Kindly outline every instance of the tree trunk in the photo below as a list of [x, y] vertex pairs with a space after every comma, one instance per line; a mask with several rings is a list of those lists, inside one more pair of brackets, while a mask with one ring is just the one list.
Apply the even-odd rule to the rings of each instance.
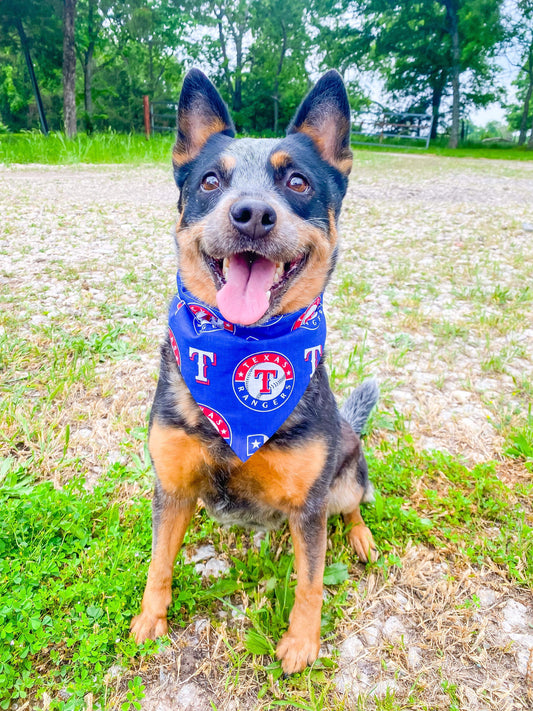
[[530, 103], [531, 98], [533, 94], [533, 75], [529, 75], [529, 83], [524, 102], [523, 109], [520, 126], [520, 130], [518, 142], [518, 145], [524, 145], [526, 141], [527, 136], [528, 124], [528, 119]]
[[65, 130], [67, 137], [71, 138], [75, 136], [77, 131], [76, 112], [75, 81], [75, 72], [76, 64], [74, 31], [76, 8], [76, 0], [64, 0], [63, 25], [63, 101], [64, 123]]
[[287, 49], [287, 37], [286, 28], [284, 22], [281, 22], [282, 34], [283, 35], [282, 44], [275, 80], [273, 99], [274, 103], [274, 133], [277, 134], [279, 121], [279, 104], [280, 100], [279, 91], [279, 80], [283, 67], [283, 65]]
[[93, 63], [94, 43], [90, 42], [87, 50], [84, 55], [83, 61], [84, 79], [84, 122], [87, 133], [91, 133], [93, 130], [93, 124], [92, 117], [93, 113], [92, 92]]
[[433, 116], [430, 139], [433, 140], [437, 138], [438, 123], [440, 115], [440, 106], [444, 87], [444, 83], [439, 79], [435, 86], [433, 86], [432, 91], [432, 116]]
[[233, 98], [234, 92], [231, 76], [229, 69], [229, 60], [226, 45], [226, 41], [222, 21], [222, 11], [218, 11], [217, 16], [218, 20], [217, 24], [219, 33], [219, 39], [221, 47], [222, 57], [222, 65], [228, 94]]
[[232, 106], [233, 112], [239, 112], [242, 108], [242, 75], [243, 53], [242, 48], [243, 34], [239, 27], [239, 33], [234, 37], [236, 48], [236, 65], [234, 79], [234, 89]]
[[[527, 125], [530, 103], [533, 92], [533, 43], [529, 49], [528, 57], [527, 61], [521, 69], [528, 75], [528, 86], [524, 102], [522, 117], [521, 116], [520, 131], [518, 145], [522, 145], [525, 143], [527, 136]], [[533, 127], [531, 137], [533, 139]]]
[[94, 21], [96, 0], [89, 0], [88, 5], [88, 15], [87, 26], [88, 34], [88, 45], [86, 50], [81, 57], [83, 67], [84, 81], [84, 119], [85, 129], [87, 133], [91, 133], [93, 129], [93, 123], [92, 80], [94, 72], [94, 51], [96, 43], [97, 32]]
[[448, 24], [448, 30], [451, 36], [452, 48], [452, 65], [451, 69], [452, 87], [452, 124], [449, 145], [450, 148], [457, 148], [459, 143], [460, 101], [460, 45], [457, 0], [444, 0], [444, 4], [446, 9]]

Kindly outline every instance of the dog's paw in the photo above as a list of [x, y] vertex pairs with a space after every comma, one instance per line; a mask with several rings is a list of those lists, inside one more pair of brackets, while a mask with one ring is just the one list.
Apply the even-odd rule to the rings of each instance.
[[141, 644], [148, 639], [154, 640], [166, 634], [168, 630], [168, 625], [166, 617], [163, 618], [154, 616], [145, 611], [131, 619], [130, 632], [134, 637], [137, 644]]
[[376, 562], [379, 556], [379, 553], [374, 542], [372, 534], [369, 528], [363, 524], [356, 524], [348, 533], [348, 539], [351, 546], [358, 556], [361, 562], [366, 563], [370, 560], [372, 562]]
[[308, 665], [313, 663], [318, 657], [321, 641], [294, 635], [289, 631], [284, 634], [277, 646], [276, 653], [277, 658], [281, 661], [283, 670], [285, 674], [291, 674], [302, 671]]

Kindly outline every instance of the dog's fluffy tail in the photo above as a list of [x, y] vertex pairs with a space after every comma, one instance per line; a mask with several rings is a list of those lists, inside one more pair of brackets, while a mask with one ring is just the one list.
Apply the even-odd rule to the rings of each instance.
[[351, 393], [340, 409], [342, 415], [348, 422], [354, 431], [359, 435], [363, 430], [371, 411], [378, 401], [379, 395], [379, 388], [376, 380], [372, 378], [366, 380]]
[[[366, 380], [351, 393], [340, 409], [341, 415], [345, 418], [357, 435], [360, 435], [363, 430], [371, 411], [378, 401], [379, 395], [379, 387], [376, 380], [372, 378]], [[361, 502], [374, 502], [374, 487], [368, 478], [368, 474], [365, 463], [364, 470], [364, 493]]]

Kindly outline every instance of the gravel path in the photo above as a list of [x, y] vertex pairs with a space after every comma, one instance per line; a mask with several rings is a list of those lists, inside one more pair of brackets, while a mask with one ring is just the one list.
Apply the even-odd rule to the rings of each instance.
[[[388, 429], [407, 428], [419, 448], [445, 449], [472, 462], [501, 458], [502, 446], [508, 428], [524, 422], [533, 390], [533, 163], [457, 159], [358, 152], [343, 217], [343, 251], [329, 296], [329, 348], [339, 395], [369, 373], [377, 376], [382, 388], [381, 412], [374, 418], [375, 438], [386, 437]], [[66, 424], [70, 427], [69, 455], [82, 461], [93, 482], [112, 461], [127, 458], [134, 430], [145, 423], [155, 384], [159, 341], [164, 331], [166, 306], [173, 292], [175, 265], [171, 236], [177, 199], [170, 168], [87, 166], [65, 167], [0, 167], [0, 301], [2, 312], [0, 331], [17, 338], [29, 333], [47, 360], [59, 338], [100, 338], [100, 348], [112, 348], [114, 357], [96, 365], [92, 382], [72, 385], [62, 406], [42, 410], [40, 415], [50, 432], [41, 451], [44, 475], [61, 482], [55, 465], [63, 450]], [[408, 550], [400, 570], [385, 582], [373, 572], [347, 602], [345, 640], [341, 645], [337, 690], [353, 703], [358, 693], [378, 698], [391, 688], [407, 700], [410, 687], [425, 695], [429, 708], [448, 708], [451, 696], [443, 691], [440, 678], [454, 680], [459, 709], [529, 709], [533, 667], [533, 606], [529, 593], [505, 583], [489, 569], [474, 578], [450, 567], [437, 553], [421, 547]], [[206, 691], [170, 672], [149, 685], [145, 708], [203, 709]], [[225, 649], [209, 626], [195, 624], [168, 654], [190, 664]], [[39, 363], [31, 360], [16, 366], [15, 379], [31, 378]], [[225, 699], [216, 708], [253, 708]], [[31, 418], [31, 406], [21, 402], [19, 411]], [[452, 650], [442, 659], [437, 652], [442, 648]], [[467, 605], [476, 594], [479, 606]]]

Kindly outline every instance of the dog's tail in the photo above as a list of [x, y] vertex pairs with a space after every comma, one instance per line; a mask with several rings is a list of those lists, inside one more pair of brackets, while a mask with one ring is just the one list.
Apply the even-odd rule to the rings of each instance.
[[[341, 414], [347, 421], [357, 435], [360, 435], [364, 428], [371, 411], [376, 404], [379, 398], [379, 387], [376, 380], [373, 378], [366, 380], [351, 393], [340, 409]], [[368, 470], [363, 454], [362, 456], [363, 467], [359, 462], [359, 467], [358, 474], [362, 479], [361, 483], [364, 488], [364, 493], [361, 501], [369, 503], [374, 501], [374, 488], [368, 477]]]
[[342, 415], [348, 422], [356, 434], [360, 435], [363, 430], [371, 411], [376, 404], [379, 398], [379, 388], [376, 380], [373, 378], [366, 380], [353, 391], [350, 394], [340, 409]]

